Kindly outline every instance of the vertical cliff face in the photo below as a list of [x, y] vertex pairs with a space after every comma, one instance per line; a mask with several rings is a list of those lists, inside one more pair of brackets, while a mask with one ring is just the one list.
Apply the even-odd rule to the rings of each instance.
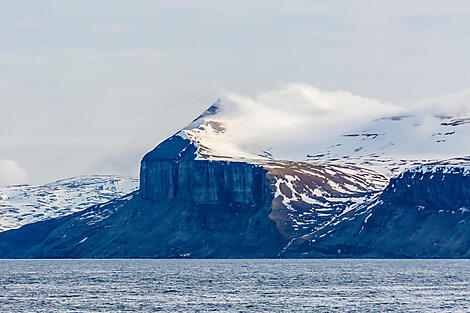
[[465, 167], [451, 166], [422, 166], [404, 172], [397, 177], [392, 179], [389, 185], [385, 190], [382, 196], [383, 200], [398, 205], [416, 205], [424, 207], [447, 209], [452, 209], [454, 210], [470, 206], [470, 175]]
[[144, 157], [141, 163], [140, 182], [140, 192], [143, 199], [150, 200], [184, 200], [194, 204], [227, 205], [250, 205], [269, 204], [272, 194], [266, 175], [266, 170], [261, 166], [240, 162], [197, 160], [194, 157], [195, 148], [191, 142], [180, 137], [176, 136], [160, 145]]
[[235, 162], [213, 161], [198, 160], [190, 161], [161, 161], [156, 160], [142, 162], [141, 171], [141, 197], [148, 200], [177, 199], [185, 200], [195, 204], [239, 204], [252, 205], [264, 203], [269, 203], [270, 191], [265, 171], [262, 167], [244, 163]]
[[[416, 220], [413, 222], [416, 229], [420, 228], [422, 224], [426, 223], [426, 217], [435, 216], [437, 220], [432, 223], [432, 228], [444, 230], [449, 232], [448, 236], [443, 236], [443, 238], [449, 237], [459, 226], [465, 226], [466, 232], [470, 231], [466, 225], [470, 204], [470, 177], [468, 169], [464, 166], [452, 166], [426, 165], [407, 170], [397, 177], [392, 179], [389, 185], [384, 191], [377, 205], [373, 206], [370, 211], [372, 215], [391, 216], [396, 220], [395, 214], [402, 208], [404, 215], [399, 222], [407, 221], [406, 216], [410, 217], [416, 213]], [[457, 224], [444, 229], [444, 225], [449, 222]], [[403, 229], [396, 228], [399, 232]]]

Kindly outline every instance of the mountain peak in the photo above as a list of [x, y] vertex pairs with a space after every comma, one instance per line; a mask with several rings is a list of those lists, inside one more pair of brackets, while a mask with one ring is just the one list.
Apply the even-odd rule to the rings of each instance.
[[[247, 97], [235, 94], [229, 94], [223, 99], [219, 99], [192, 122], [176, 134], [181, 149], [185, 149], [188, 144], [196, 150], [188, 154], [196, 159], [215, 160], [265, 162], [269, 160], [320, 161], [336, 161], [374, 168], [390, 177], [411, 166], [468, 154], [470, 143], [466, 139], [470, 134], [470, 101], [464, 92], [455, 104], [446, 112], [449, 97], [422, 101], [404, 106], [395, 105], [345, 92], [322, 91], [304, 84], [291, 84], [281, 91], [264, 93], [255, 98]], [[172, 151], [171, 156], [177, 157], [181, 151]], [[183, 150], [186, 157], [189, 150]]]

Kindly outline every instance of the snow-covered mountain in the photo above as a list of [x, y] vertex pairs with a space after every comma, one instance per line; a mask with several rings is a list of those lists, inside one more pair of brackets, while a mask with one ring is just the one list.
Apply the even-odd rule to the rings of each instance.
[[[468, 173], [470, 122], [470, 92], [402, 105], [396, 105], [344, 92], [326, 92], [301, 84], [293, 84], [278, 92], [268, 92], [254, 99], [232, 94], [218, 101], [186, 127], [158, 145], [144, 156], [141, 162], [139, 190], [123, 198], [94, 206], [62, 219], [27, 225], [19, 230], [0, 234], [0, 253], [16, 257], [321, 257], [411, 257], [470, 257], [470, 228], [466, 226], [470, 203], [470, 177]], [[47, 229], [33, 241], [27, 241], [28, 233]]]
[[138, 188], [138, 179], [129, 177], [117, 176], [93, 175], [95, 176], [82, 176], [61, 180], [41, 186], [19, 185], [0, 187], [0, 232], [6, 230], [18, 228], [26, 224], [66, 215], [82, 210], [93, 205], [106, 202], [112, 199], [117, 198], [132, 192]]

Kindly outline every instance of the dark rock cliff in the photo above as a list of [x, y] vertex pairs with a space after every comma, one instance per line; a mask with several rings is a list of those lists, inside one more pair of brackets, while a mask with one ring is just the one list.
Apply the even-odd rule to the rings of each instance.
[[261, 167], [245, 163], [237, 162], [209, 161], [198, 160], [194, 161], [187, 160], [177, 162], [171, 161], [143, 161], [141, 168], [141, 180], [140, 189], [142, 198], [148, 200], [176, 199], [185, 200], [195, 204], [210, 204], [215, 205], [238, 204], [254, 205], [267, 202], [271, 196], [271, 191], [265, 174], [265, 170]]
[[382, 197], [384, 201], [395, 204], [414, 206], [420, 206], [438, 209], [456, 210], [465, 207], [470, 207], [470, 175], [465, 174], [466, 169], [464, 167], [428, 166], [424, 166], [412, 170], [406, 171], [397, 177], [392, 179], [389, 185], [385, 190]]
[[261, 166], [240, 162], [194, 160], [195, 147], [191, 142], [180, 137], [174, 136], [160, 145], [144, 157], [141, 163], [140, 180], [140, 193], [143, 199], [150, 200], [168, 200], [177, 199], [196, 204], [225, 205], [257, 205], [270, 202], [272, 191], [269, 186], [269, 182], [266, 177], [266, 170]]

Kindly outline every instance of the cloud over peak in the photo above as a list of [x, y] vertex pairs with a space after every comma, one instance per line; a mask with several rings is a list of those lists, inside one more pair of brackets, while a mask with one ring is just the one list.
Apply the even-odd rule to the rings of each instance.
[[222, 113], [219, 118], [226, 124], [233, 138], [250, 138], [254, 141], [258, 140], [266, 141], [273, 137], [278, 145], [283, 140], [291, 141], [293, 137], [307, 137], [307, 143], [315, 139], [333, 136], [360, 125], [366, 121], [376, 118], [401, 113], [403, 107], [375, 99], [369, 98], [343, 91], [324, 91], [304, 83], [290, 83], [282, 86], [278, 89], [261, 93], [255, 97], [251, 97], [234, 93], [225, 94], [226, 102], [222, 108]]
[[[458, 93], [404, 104], [395, 104], [343, 91], [325, 91], [304, 83], [283, 84], [279, 89], [263, 92], [255, 96], [248, 96], [230, 92], [226, 93], [219, 105], [220, 112], [203, 118], [210, 123], [207, 126], [191, 125], [185, 131], [191, 139], [211, 151], [208, 156], [256, 158], [268, 151], [278, 158], [295, 159], [305, 159], [308, 154], [328, 152], [333, 153], [329, 146], [336, 145], [343, 146], [352, 145], [344, 136], [348, 134], [372, 134], [369, 138], [378, 138], [372, 146], [370, 141], [365, 142], [363, 138], [345, 151], [343, 155], [356, 155], [359, 150], [372, 154], [416, 155], [420, 150], [435, 154], [443, 148], [436, 145], [446, 141], [452, 143], [447, 154], [457, 151], [453, 142], [466, 134], [462, 132], [450, 138], [436, 138], [442, 133], [453, 133], [442, 125], [444, 119], [470, 115], [470, 91], [466, 90]], [[223, 125], [223, 132], [212, 127], [211, 120]], [[193, 126], [197, 127], [191, 132]], [[461, 151], [467, 151], [461, 147]]]

